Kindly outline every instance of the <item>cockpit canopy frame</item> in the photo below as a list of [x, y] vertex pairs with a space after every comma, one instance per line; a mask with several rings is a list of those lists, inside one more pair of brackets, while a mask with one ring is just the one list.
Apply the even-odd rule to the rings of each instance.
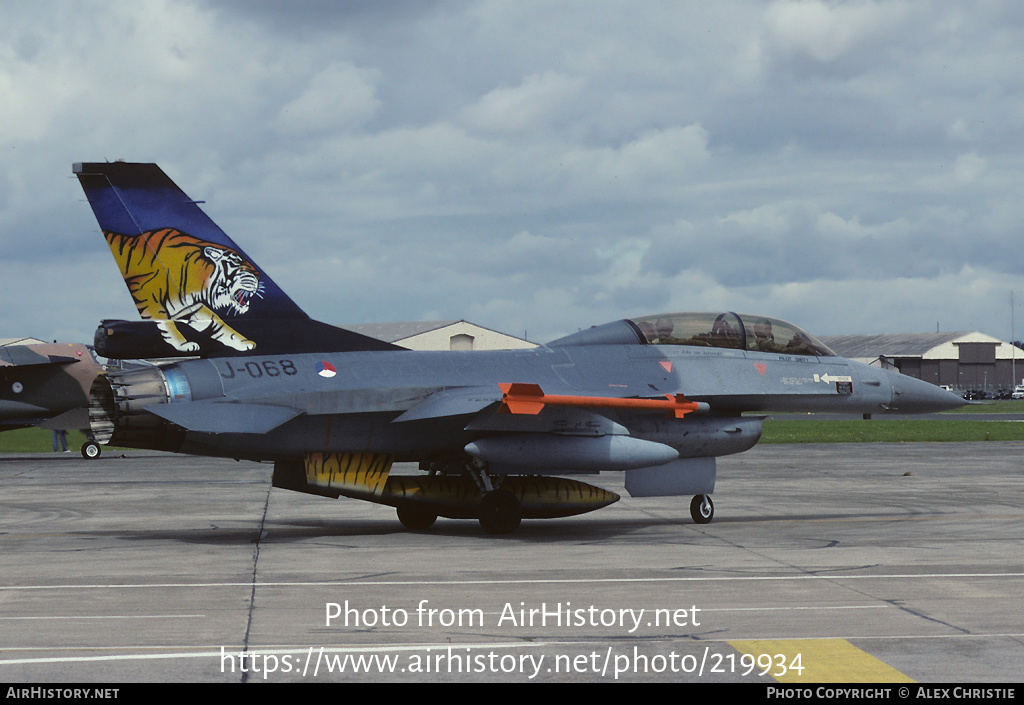
[[803, 356], [836, 357], [835, 353], [818, 340], [797, 326], [776, 318], [730, 312], [687, 312], [683, 313], [666, 313], [621, 320], [579, 331], [549, 343], [550, 347], [585, 345], [672, 345], [769, 352]]
[[644, 343], [658, 345], [677, 345], [722, 348], [812, 356], [835, 356], [835, 352], [797, 326], [779, 319], [758, 315], [739, 314], [732, 312], [690, 312], [686, 313], [658, 314], [625, 320], [637, 330]]

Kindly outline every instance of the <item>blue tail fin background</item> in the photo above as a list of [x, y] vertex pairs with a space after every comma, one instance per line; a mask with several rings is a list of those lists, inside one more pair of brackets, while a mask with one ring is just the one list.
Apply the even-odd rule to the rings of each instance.
[[156, 357], [164, 355], [224, 355], [248, 353], [317, 352], [400, 349], [394, 345], [310, 319], [245, 252], [220, 229], [156, 164], [114, 162], [110, 163], [76, 163], [73, 167], [128, 287], [145, 325], [107, 322], [97, 334], [97, 343], [110, 357]]

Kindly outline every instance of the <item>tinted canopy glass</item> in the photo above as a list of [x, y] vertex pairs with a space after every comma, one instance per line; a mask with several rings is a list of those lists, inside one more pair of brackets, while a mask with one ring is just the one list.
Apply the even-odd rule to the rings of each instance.
[[764, 316], [727, 313], [682, 313], [653, 315], [627, 320], [635, 326], [647, 343], [661, 345], [685, 345], [783, 353], [796, 355], [835, 356], [833, 352], [819, 341], [798, 327], [781, 320]]

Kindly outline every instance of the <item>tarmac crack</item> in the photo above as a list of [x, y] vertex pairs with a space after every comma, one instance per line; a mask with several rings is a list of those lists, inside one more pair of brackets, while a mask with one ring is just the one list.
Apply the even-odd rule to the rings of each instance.
[[[258, 565], [262, 539], [266, 536], [265, 524], [267, 518], [271, 488], [268, 484], [260, 523], [256, 535], [252, 566], [250, 595], [247, 618], [247, 622], [241, 650], [243, 655], [247, 653], [253, 618], [257, 585]], [[249, 670], [243, 670], [241, 680], [242, 684], [248, 681]]]
[[970, 630], [951, 623], [947, 621], [934, 617], [928, 615], [919, 610], [910, 608], [903, 604], [902, 600], [894, 599], [884, 599], [883, 601], [902, 611], [915, 617], [921, 619], [943, 626], [966, 635], [973, 634]]

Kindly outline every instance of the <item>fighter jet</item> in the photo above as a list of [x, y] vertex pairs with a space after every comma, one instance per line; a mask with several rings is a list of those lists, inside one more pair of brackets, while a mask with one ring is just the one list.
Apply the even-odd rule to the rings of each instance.
[[[88, 411], [90, 387], [102, 369], [85, 345], [61, 343], [36, 343], [0, 346], [0, 431], [35, 426], [57, 429], [84, 429], [89, 427]], [[90, 459], [99, 457], [101, 446], [89, 437], [81, 448], [82, 456]]]
[[[625, 319], [589, 328], [530, 350], [415, 352], [311, 320], [156, 164], [80, 163], [73, 166], [143, 321], [104, 321], [95, 334], [96, 351], [108, 357], [190, 357], [159, 366], [104, 375], [91, 387], [89, 420], [96, 439], [122, 446], [274, 462], [273, 486], [314, 494], [360, 499], [392, 506], [405, 527], [424, 531], [440, 517], [478, 520], [488, 534], [512, 533], [523, 519], [565, 517], [595, 510], [620, 499], [617, 494], [570, 476], [622, 471], [630, 496], [694, 496], [689, 507], [695, 523], [712, 521], [717, 456], [745, 451], [758, 442], [766, 412], [918, 413], [952, 409], [965, 403], [960, 397], [920, 380], [843, 359], [800, 328], [775, 318], [729, 312], [660, 314]], [[421, 474], [392, 474], [393, 462], [417, 462]]]

